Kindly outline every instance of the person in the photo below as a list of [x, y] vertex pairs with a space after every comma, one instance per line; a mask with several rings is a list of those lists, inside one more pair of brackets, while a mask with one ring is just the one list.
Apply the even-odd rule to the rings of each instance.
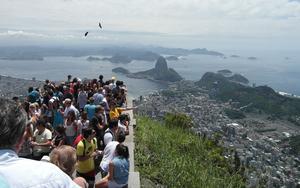
[[74, 141], [77, 136], [78, 124], [76, 118], [75, 112], [73, 111], [69, 111], [68, 114], [67, 119], [65, 121], [64, 125], [66, 137], [66, 143], [67, 145], [71, 145], [71, 147]]
[[83, 86], [81, 86], [78, 94], [77, 101], [80, 111], [83, 111], [84, 107], [87, 103], [87, 101], [88, 95], [86, 91], [85, 91]]
[[53, 103], [54, 112], [53, 116], [54, 114], [53, 121], [53, 127], [54, 129], [59, 126], [63, 126], [64, 122], [64, 118], [63, 115], [64, 111], [62, 106], [59, 105], [59, 99], [56, 97], [55, 96]]
[[32, 147], [31, 143], [33, 135], [33, 126], [31, 122], [29, 121], [26, 126], [26, 130], [24, 136], [23, 135], [24, 141], [24, 142], [18, 154], [20, 156], [18, 157], [28, 158], [32, 158]]
[[122, 112], [124, 111], [136, 109], [136, 107], [132, 107], [128, 108], [128, 107], [126, 108], [116, 107], [116, 102], [114, 101], [113, 100], [110, 104], [110, 111], [109, 113], [110, 119], [118, 119]]
[[77, 144], [76, 148], [76, 152], [78, 160], [78, 164], [76, 168], [77, 174], [78, 177], [82, 177], [87, 180], [88, 184], [89, 182], [89, 187], [93, 187], [95, 179], [95, 168], [94, 159], [99, 153], [97, 150], [97, 143], [95, 143], [95, 139], [92, 138], [94, 138], [93, 129], [89, 128], [84, 128], [86, 129], [82, 129], [82, 133], [83, 139]]
[[129, 156], [129, 152], [128, 147], [123, 145], [124, 144], [118, 144], [116, 147], [116, 156], [109, 164], [109, 171], [108, 175], [104, 177], [101, 181], [95, 184], [95, 188], [122, 188], [127, 186], [128, 185], [129, 171], [129, 159], [128, 161]]
[[103, 149], [104, 149], [103, 144], [103, 140], [104, 132], [106, 128], [104, 122], [105, 122], [105, 118], [104, 109], [102, 106], [97, 106], [95, 110], [95, 114], [90, 123], [90, 127], [91, 127], [95, 130], [96, 134], [97, 141], [98, 145], [98, 148]]
[[56, 166], [50, 163], [32, 160], [31, 159], [19, 158], [17, 153], [19, 152], [20, 148], [24, 141], [23, 137], [26, 133], [26, 126], [27, 116], [25, 111], [21, 108], [13, 101], [6, 99], [0, 99], [0, 176], [7, 186], [8, 187], [27, 188], [29, 187], [34, 188], [43, 187], [52, 188], [63, 187], [78, 188], [79, 186], [71, 180], [71, 178], [64, 173]]
[[115, 141], [116, 136], [115, 136], [118, 130], [118, 120], [116, 119], [112, 119], [109, 124], [109, 128], [106, 129], [103, 137], [104, 146], [105, 148], [107, 144], [112, 141]]
[[94, 116], [95, 112], [96, 104], [95, 106], [93, 97], [90, 97], [87, 103], [84, 107], [84, 111], [87, 112], [88, 118], [90, 122]]
[[125, 135], [129, 135], [129, 117], [128, 119], [129, 115], [127, 114], [121, 114], [119, 117], [118, 127], [119, 131], [123, 131], [127, 134]]
[[44, 155], [48, 155], [50, 152], [51, 147], [52, 143], [51, 141], [52, 137], [52, 132], [48, 129], [46, 127], [46, 123], [43, 119], [39, 119], [37, 122], [36, 129], [34, 133], [33, 138], [31, 144], [33, 147], [33, 159], [40, 160]]
[[75, 112], [75, 116], [77, 120], [79, 116], [79, 111], [73, 106], [72, 101], [72, 100], [68, 98], [64, 100], [65, 107], [64, 116], [65, 120], [68, 116], [68, 114], [70, 111], [74, 111]]
[[103, 88], [100, 88], [96, 91], [98, 92], [93, 95], [94, 100], [94, 104], [96, 105], [100, 105], [100, 104], [102, 101], [104, 97], [103, 94]]
[[89, 120], [87, 118], [87, 114], [84, 110], [83, 112], [82, 110], [80, 120], [78, 122], [78, 128], [77, 132], [78, 136], [80, 134], [82, 134], [82, 128], [86, 128], [89, 127]]
[[35, 91], [33, 87], [29, 87], [28, 90], [27, 100], [31, 103], [37, 102], [40, 96], [39, 92], [36, 90]]
[[70, 146], [66, 145], [62, 145], [58, 147], [53, 149], [50, 154], [49, 156], [50, 160], [49, 161], [57, 166], [71, 178], [77, 184], [81, 187], [83, 188], [87, 188], [88, 186], [88, 184], [85, 179], [81, 177], [73, 178], [73, 174], [75, 170], [76, 162], [77, 162], [76, 149]]
[[112, 141], [108, 144], [107, 145], [103, 151], [103, 157], [100, 164], [100, 170], [102, 177], [105, 177], [108, 173], [109, 162], [115, 157], [115, 150], [117, 145], [124, 142], [126, 137], [125, 133], [123, 131], [119, 131], [117, 137], [117, 141]]
[[54, 133], [55, 131], [55, 135], [53, 139], [52, 140], [52, 147], [54, 148], [59, 147], [65, 144], [66, 142], [65, 128], [62, 126], [58, 126], [57, 128], [56, 126]]
[[99, 78], [98, 83], [99, 83], [102, 88], [104, 84], [103, 78], [103, 75], [99, 75]]

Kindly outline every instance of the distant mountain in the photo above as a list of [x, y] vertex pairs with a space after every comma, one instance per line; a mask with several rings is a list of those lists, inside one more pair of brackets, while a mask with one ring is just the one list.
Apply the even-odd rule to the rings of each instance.
[[155, 80], [159, 81], [174, 82], [179, 81], [183, 79], [174, 69], [168, 67], [166, 60], [164, 57], [160, 56], [157, 61], [155, 65], [155, 68], [145, 71], [138, 72], [129, 74], [127, 75], [128, 77], [137, 78], [141, 78]]
[[231, 71], [227, 69], [225, 69], [217, 71], [218, 73], [223, 75], [224, 76], [231, 76], [232, 74], [232, 72]]
[[[218, 99], [222, 101], [227, 101], [231, 100], [238, 103], [242, 106], [248, 105], [251, 103], [253, 104], [247, 110], [257, 110], [262, 111], [268, 114], [275, 115], [278, 117], [283, 117], [287, 116], [289, 117], [296, 116], [300, 116], [300, 99], [286, 97], [281, 95], [276, 92], [271, 88], [267, 86], [250, 87], [246, 85], [231, 80], [229, 80], [233, 78], [224, 77], [223, 75], [217, 73], [207, 72], [203, 76], [196, 84], [202, 88], [207, 89], [209, 92], [211, 97]], [[243, 77], [237, 76], [239, 78]]]
[[225, 55], [219, 52], [214, 51], [210, 51], [205, 48], [199, 49], [201, 48], [197, 48], [197, 49], [190, 50], [191, 53], [194, 54], [208, 55], [217, 56], [223, 56]]
[[43, 61], [44, 59], [43, 57], [33, 56], [15, 56], [13, 57], [4, 57], [0, 58], [2, 60], [14, 60], [12, 61], [17, 60], [26, 60], [26, 61], [30, 60], [39, 61]]
[[[0, 57], [10, 60], [18, 59], [19, 60], [41, 60], [45, 57], [62, 56], [70, 56], [75, 57], [103, 55], [106, 56], [113, 56], [105, 59], [114, 63], [127, 63], [131, 60], [136, 60], [149, 61], [153, 62], [159, 58], [160, 54], [170, 55], [169, 60], [177, 60], [179, 56], [185, 56], [193, 54], [204, 55], [210, 55], [215, 56], [226, 57], [222, 53], [215, 51], [208, 50], [205, 48], [188, 49], [176, 48], [154, 47], [150, 46], [134, 47], [122, 47], [118, 46], [102, 47], [87, 47], [83, 48], [77, 47], [50, 47], [28, 46], [19, 46], [15, 47], [0, 47]], [[98, 59], [93, 58], [89, 58], [88, 61], [98, 61]], [[126, 58], [125, 60], [121, 60], [120, 57]]]
[[170, 61], [176, 61], [180, 59], [176, 56], [168, 56], [164, 58], [167, 60]]
[[241, 56], [236, 55], [232, 55], [229, 57], [235, 58], [239, 58]]
[[164, 54], [180, 56], [184, 56], [193, 54], [206, 55], [219, 56], [223, 57], [224, 55], [225, 54], [215, 51], [208, 50], [205, 48], [198, 48], [190, 50], [189, 49], [175, 48], [156, 47], [148, 47], [145, 49], [147, 49], [156, 53], [160, 54]]
[[255, 57], [248, 57], [249, 60], [257, 60], [259, 58]]
[[249, 80], [245, 77], [240, 74], [234, 74], [233, 76], [229, 77], [228, 76], [228, 80], [237, 82], [245, 84], [248, 84], [249, 82]]
[[158, 54], [147, 50], [141, 49], [130, 48], [120, 47], [113, 47], [109, 48], [104, 48], [100, 50], [100, 54], [103, 55], [122, 56], [127, 58], [128, 59], [135, 60], [154, 61], [161, 55]]
[[87, 61], [99, 61], [103, 59], [97, 57], [89, 56], [87, 59]]
[[115, 55], [110, 58], [102, 58], [102, 60], [106, 60], [111, 62], [114, 63], [130, 63], [132, 60], [132, 58], [126, 55], [117, 54]]
[[130, 71], [122, 67], [118, 67], [113, 69], [112, 68], [112, 72], [124, 74], [130, 74]]

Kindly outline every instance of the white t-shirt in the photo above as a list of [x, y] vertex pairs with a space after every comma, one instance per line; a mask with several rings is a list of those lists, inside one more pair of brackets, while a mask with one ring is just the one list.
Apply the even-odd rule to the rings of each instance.
[[120, 123], [122, 122], [118, 121], [118, 129], [121, 131], [126, 132], [126, 126]]
[[116, 146], [120, 143], [116, 141], [112, 141], [108, 143], [105, 148], [103, 152], [103, 156], [102, 160], [100, 164], [100, 168], [101, 167], [103, 171], [108, 172], [109, 167], [109, 163], [113, 158], [115, 156], [115, 152]]
[[113, 140], [113, 133], [112, 135], [110, 131], [107, 130], [109, 130], [108, 128], [105, 132], [104, 137], [104, 144], [105, 146], [110, 142]]
[[21, 158], [19, 158], [15, 152], [11, 150], [0, 150], [0, 175], [10, 187], [23, 188], [39, 188], [43, 187], [52, 188], [56, 188], [60, 187], [67, 188], [79, 188], [79, 186], [74, 183], [68, 175], [67, 175], [56, 166], [50, 163]]
[[77, 132], [78, 134], [82, 134], [82, 129], [84, 128], [88, 128], [89, 126], [89, 120], [87, 120], [83, 122], [83, 120], [79, 120], [77, 124], [78, 125]]
[[72, 105], [70, 106], [65, 108], [64, 115], [65, 118], [67, 118], [69, 112], [73, 110], [75, 113], [77, 120], [79, 116], [79, 110], [78, 112], [77, 108]]
[[[46, 128], [45, 129], [40, 135], [38, 131], [39, 130], [35, 130], [34, 134], [35, 140], [35, 142], [40, 143], [45, 143], [52, 139], [52, 135], [51, 131]], [[33, 152], [36, 153], [36, 152], [38, 153], [42, 152], [45, 153], [50, 151], [50, 146], [34, 146], [33, 148]]]
[[67, 125], [66, 121], [64, 125], [65, 131], [66, 136], [76, 136], [76, 128], [75, 127], [74, 122], [69, 125]]

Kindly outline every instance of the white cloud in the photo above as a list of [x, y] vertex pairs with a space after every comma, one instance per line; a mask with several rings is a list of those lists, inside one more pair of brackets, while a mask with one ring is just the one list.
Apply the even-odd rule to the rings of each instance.
[[48, 36], [43, 34], [34, 33], [21, 31], [22, 30], [12, 31], [13, 30], [9, 30], [5, 32], [0, 32], [0, 36], [18, 37], [33, 37], [44, 38], [48, 38]]
[[210, 36], [264, 37], [271, 36], [297, 36], [300, 31], [300, 3], [290, 0], [193, 0], [121, 0], [30, 0], [0, 0], [0, 25], [4, 28], [11, 28], [21, 30], [34, 29], [47, 31], [58, 30], [64, 31], [69, 30], [87, 30], [96, 29], [99, 21], [101, 21], [104, 30], [145, 32], [155, 32], [159, 33]]

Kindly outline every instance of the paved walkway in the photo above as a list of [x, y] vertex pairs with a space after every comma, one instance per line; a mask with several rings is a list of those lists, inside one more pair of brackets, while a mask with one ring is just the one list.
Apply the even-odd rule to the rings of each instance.
[[[128, 146], [129, 150], [129, 155], [130, 155], [129, 159], [130, 163], [130, 168], [129, 177], [128, 188], [140, 188], [140, 177], [139, 172], [136, 172], [134, 168], [135, 165], [134, 160], [134, 146], [135, 148], [134, 139], [134, 131], [133, 126], [136, 125], [136, 121], [133, 116], [133, 112], [131, 109], [130, 111], [126, 111], [130, 116], [131, 121], [129, 127], [129, 135], [126, 136], [126, 141], [125, 139], [124, 145]], [[100, 181], [101, 179], [101, 173], [98, 173], [96, 176], [96, 182]], [[131, 99], [128, 103], [128, 107], [132, 107], [132, 102]]]
[[[133, 111], [131, 110], [126, 112], [129, 113], [131, 121], [129, 127], [129, 135], [127, 136], [124, 144], [128, 146], [129, 150], [130, 158], [129, 157], [130, 162], [130, 166], [129, 179], [128, 188], [140, 188], [140, 177], [139, 172], [136, 172], [134, 168], [135, 165], [134, 160], [134, 146], [135, 148], [134, 139], [134, 131], [133, 126], [136, 125], [136, 121], [133, 116]], [[132, 107], [132, 102], [131, 99], [128, 103], [128, 107]]]

